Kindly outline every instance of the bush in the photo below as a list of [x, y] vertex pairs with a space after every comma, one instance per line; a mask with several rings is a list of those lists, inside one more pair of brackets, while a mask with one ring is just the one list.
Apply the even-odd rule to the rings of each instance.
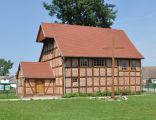
[[85, 93], [78, 93], [79, 95], [79, 97], [86, 97], [89, 96]]
[[112, 94], [112, 92], [110, 91], [106, 91], [106, 96], [111, 96]]
[[121, 95], [130, 95], [131, 93], [129, 89], [127, 88], [119, 90]]
[[62, 97], [66, 98], [79, 97], [92, 97], [105, 96], [111, 96], [111, 92], [109, 91], [96, 91], [98, 92], [90, 93], [85, 94], [87, 93], [72, 93], [66, 94]]
[[79, 93], [68, 93], [70, 94], [66, 94], [62, 97], [65, 98], [70, 98], [75, 97], [79, 97]]
[[115, 91], [115, 95], [121, 95], [121, 94], [120, 90], [116, 90], [118, 91]]
[[[80, 97], [94, 97], [107, 96], [111, 96], [112, 94], [112, 92], [110, 91], [96, 91], [98, 92], [90, 93], [72, 93], [66, 94], [62, 97], [65, 98]], [[130, 92], [129, 89], [122, 89], [124, 90], [119, 90], [115, 91], [115, 95], [139, 95], [142, 93], [140, 92]]]
[[136, 91], [136, 95], [140, 95], [142, 93], [140, 91]]

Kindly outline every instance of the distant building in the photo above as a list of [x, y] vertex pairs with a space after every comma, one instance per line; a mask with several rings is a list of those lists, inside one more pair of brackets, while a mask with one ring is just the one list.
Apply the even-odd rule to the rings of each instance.
[[[17, 74], [18, 84], [18, 95], [21, 96], [47, 95], [63, 95], [67, 93], [74, 93], [78, 92], [85, 93], [91, 93], [99, 91], [111, 91], [113, 85], [116, 91], [121, 90], [128, 90], [131, 92], [136, 92], [141, 90], [141, 60], [143, 57], [139, 51], [135, 47], [132, 43], [127, 36], [124, 31], [107, 28], [103, 28], [91, 27], [76, 25], [56, 24], [46, 23], [42, 23], [39, 30], [36, 41], [43, 44], [43, 46], [40, 57], [38, 62], [21, 62], [19, 66]], [[114, 45], [115, 69], [112, 70], [112, 45]], [[112, 80], [112, 72], [114, 72], [114, 80]]]
[[9, 87], [16, 88], [17, 86], [17, 80], [15, 76], [0, 76], [0, 85], [1, 83], [0, 88], [1, 90], [3, 87], [2, 83], [3, 84], [9, 84], [11, 86]]
[[142, 73], [143, 83], [156, 83], [156, 66], [152, 66], [154, 67], [143, 67], [142, 69]]

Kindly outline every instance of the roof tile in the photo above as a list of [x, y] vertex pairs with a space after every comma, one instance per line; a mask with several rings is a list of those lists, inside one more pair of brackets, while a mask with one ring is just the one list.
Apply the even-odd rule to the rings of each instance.
[[23, 74], [25, 78], [48, 78], [46, 79], [50, 78], [53, 78], [53, 75], [52, 70], [49, 63], [35, 62], [21, 62], [20, 66], [22, 70]]
[[[74, 25], [58, 24], [48, 23], [42, 23], [41, 26], [42, 29], [44, 34], [44, 38], [54, 38], [58, 45], [60, 49], [63, 56], [82, 57], [112, 57], [112, 49], [111, 51], [112, 45], [112, 39], [114, 39], [115, 43], [115, 48], [124, 48], [122, 49], [116, 49], [115, 52], [115, 57], [120, 58], [133, 58], [142, 59], [143, 57], [141, 54], [135, 47], [124, 32], [125, 31], [106, 28], [88, 27], [84, 26]], [[38, 42], [42, 42], [44, 40], [37, 40]], [[111, 48], [109, 49], [104, 49], [106, 48]]]

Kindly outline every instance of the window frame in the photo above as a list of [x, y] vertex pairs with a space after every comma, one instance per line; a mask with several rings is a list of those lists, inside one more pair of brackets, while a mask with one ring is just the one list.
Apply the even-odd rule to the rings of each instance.
[[129, 69], [129, 64], [127, 60], [119, 60], [119, 62], [120, 70], [124, 71], [128, 71]]
[[89, 66], [89, 62], [88, 59], [84, 58], [81, 58], [80, 61], [80, 67], [88, 67]]
[[93, 66], [96, 67], [105, 67], [106, 65], [106, 60], [103, 58], [95, 58], [93, 61]]
[[[136, 60], [131, 60], [130, 63], [130, 68], [132, 71], [136, 71], [138, 66], [139, 66], [138, 63], [138, 61]], [[133, 62], [135, 62], [135, 66], [134, 63]]]

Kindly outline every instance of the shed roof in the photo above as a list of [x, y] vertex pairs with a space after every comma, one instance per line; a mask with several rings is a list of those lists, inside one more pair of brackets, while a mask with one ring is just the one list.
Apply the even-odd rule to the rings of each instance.
[[49, 63], [35, 62], [21, 62], [20, 65], [20, 67], [22, 71], [24, 77], [27, 78], [40, 78], [49, 79], [54, 78], [53, 75], [52, 70]]
[[144, 67], [142, 68], [142, 72], [143, 78], [156, 78], [156, 66], [152, 66], [154, 67]]
[[[107, 28], [103, 28], [91, 27], [75, 25], [60, 24], [46, 23], [42, 23], [40, 27], [39, 34], [38, 32], [37, 42], [42, 42], [47, 38], [53, 38], [56, 42], [63, 56], [82, 57], [112, 57], [112, 49], [111, 51], [112, 45], [112, 39], [114, 39], [115, 43], [115, 48], [124, 48], [122, 49], [116, 49], [115, 52], [115, 57], [118, 58], [131, 58], [142, 59], [143, 57], [141, 54], [135, 47], [124, 32], [125, 31]], [[109, 49], [104, 49], [106, 48], [111, 48]]]

